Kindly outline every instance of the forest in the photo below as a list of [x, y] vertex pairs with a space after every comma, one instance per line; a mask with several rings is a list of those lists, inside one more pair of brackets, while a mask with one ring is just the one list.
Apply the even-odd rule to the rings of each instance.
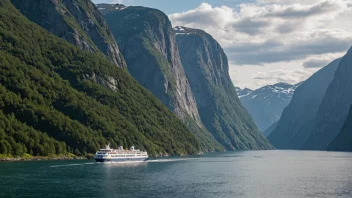
[[36, 156], [71, 153], [82, 156], [92, 153], [109, 142], [115, 147], [122, 144], [125, 148], [134, 145], [138, 148], [147, 150], [151, 155], [178, 155], [199, 153], [199, 143], [182, 122], [148, 91], [141, 86], [125, 71], [113, 64], [101, 53], [92, 54], [81, 50], [30, 22], [15, 9], [9, 1], [0, 1], [0, 137], [0, 153], [16, 156], [20, 156], [26, 153]]

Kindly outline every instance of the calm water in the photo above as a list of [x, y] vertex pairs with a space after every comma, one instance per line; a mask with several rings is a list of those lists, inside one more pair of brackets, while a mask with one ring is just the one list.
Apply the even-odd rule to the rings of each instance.
[[202, 198], [209, 197], [271, 197], [275, 198], [290, 197], [352, 197], [352, 153], [286, 151], [256, 151], [254, 152], [240, 152], [209, 154], [200, 157], [178, 158], [159, 159], [149, 162], [137, 164], [98, 164], [91, 161], [68, 161], [16, 162], [0, 163], [0, 197], [116, 197], [198, 197]]

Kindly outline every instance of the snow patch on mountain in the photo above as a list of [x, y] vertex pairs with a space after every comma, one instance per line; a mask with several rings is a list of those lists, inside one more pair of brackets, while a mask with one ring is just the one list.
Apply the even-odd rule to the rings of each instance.
[[294, 93], [296, 89], [301, 83], [295, 85], [291, 85], [286, 83], [276, 83], [278, 84], [264, 86], [256, 90], [251, 90], [246, 88], [242, 89], [237, 87], [236, 91], [244, 107], [249, 111], [258, 127], [262, 131], [264, 131], [275, 122], [279, 120], [284, 109], [288, 105], [291, 100]]

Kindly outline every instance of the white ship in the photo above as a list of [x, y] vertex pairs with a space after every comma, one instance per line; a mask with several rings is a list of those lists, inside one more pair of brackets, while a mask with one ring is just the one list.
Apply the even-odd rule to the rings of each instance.
[[96, 152], [94, 159], [98, 162], [143, 162], [148, 160], [148, 155], [146, 151], [135, 150], [134, 146], [133, 146], [128, 150], [124, 150], [122, 146], [121, 146], [117, 149], [111, 149], [109, 145], [104, 149], [100, 149], [100, 150]]

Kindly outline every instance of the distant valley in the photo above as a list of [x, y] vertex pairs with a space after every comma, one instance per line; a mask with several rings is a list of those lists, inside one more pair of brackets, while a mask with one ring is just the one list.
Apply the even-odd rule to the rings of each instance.
[[277, 83], [277, 84], [265, 86], [255, 90], [251, 90], [247, 88], [242, 89], [240, 88], [235, 88], [238, 94], [241, 102], [245, 108], [246, 108], [253, 118], [259, 129], [263, 132], [271, 126], [271, 125], [279, 120], [284, 109], [290, 102], [295, 90], [300, 84], [295, 85], [291, 85], [286, 83]]

